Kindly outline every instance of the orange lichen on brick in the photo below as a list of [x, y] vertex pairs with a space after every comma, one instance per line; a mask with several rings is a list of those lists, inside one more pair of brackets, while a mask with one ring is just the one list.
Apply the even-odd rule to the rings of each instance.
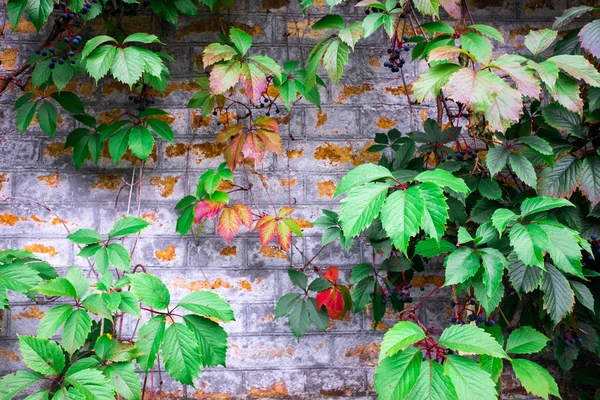
[[12, 70], [16, 67], [18, 56], [18, 49], [5, 48], [0, 51], [0, 71], [5, 71]]
[[270, 314], [266, 317], [261, 317], [260, 321], [263, 322], [273, 322], [275, 318], [274, 317], [274, 316]]
[[349, 142], [347, 146], [342, 146], [328, 142], [325, 143], [325, 144], [316, 148], [314, 154], [314, 158], [317, 160], [328, 161], [331, 166], [340, 166], [348, 162], [355, 166], [367, 163], [375, 163], [379, 161], [380, 153], [368, 152], [367, 150], [373, 143], [368, 141], [363, 148], [357, 152]]
[[[201, 164], [204, 159], [220, 157], [225, 146], [224, 144], [218, 144], [210, 142], [203, 142], [205, 143], [194, 144], [191, 146], [191, 152], [196, 158], [196, 163]], [[176, 143], [166, 147], [165, 153], [169, 158], [184, 156], [190, 148], [186, 143]]]
[[3, 187], [3, 183], [7, 183], [10, 182], [10, 178], [8, 177], [7, 177], [6, 173], [0, 173], [0, 189], [1, 191]]
[[165, 89], [161, 94], [161, 97], [168, 96], [173, 93], [177, 91], [181, 91], [189, 93], [201, 90], [201, 86], [193, 80], [189, 80], [187, 81], [169, 81]]
[[258, 344], [253, 346], [249, 348], [242, 348], [236, 344], [231, 344], [231, 354], [237, 357], [250, 360], [251, 359], [263, 359], [286, 358], [292, 358], [296, 350], [295, 348], [290, 347], [282, 348], [266, 347], [262, 345]]
[[[196, 129], [210, 126], [211, 122], [212, 122], [214, 117], [210, 115], [203, 117], [201, 112], [194, 111], [192, 117], [192, 129]], [[236, 120], [236, 114], [232, 112], [227, 112], [225, 113], [220, 113], [218, 116], [218, 121], [222, 124], [226, 124]]]
[[122, 109], [116, 108], [118, 109], [115, 109], [104, 111], [99, 114], [97, 118], [98, 122], [102, 124], [108, 124], [112, 123], [119, 118], [119, 116], [123, 113]]
[[179, 288], [187, 289], [187, 290], [195, 292], [202, 290], [211, 289], [213, 290], [223, 288], [228, 290], [234, 287], [228, 282], [220, 278], [216, 279], [212, 284], [209, 280], [192, 281], [188, 281], [185, 279], [180, 277], [176, 277], [173, 281], [172, 285], [174, 289]]
[[287, 115], [280, 117], [273, 118], [278, 122], [279, 125], [288, 125], [291, 119], [291, 113], [288, 113]]
[[[386, 87], [385, 90], [391, 94], [396, 96], [401, 95], [406, 95], [406, 90], [403, 84], [399, 86], [393, 87]], [[412, 84], [407, 84], [407, 87], [409, 91], [412, 89]]]
[[[48, 221], [44, 220], [43, 220], [39, 218], [35, 215], [31, 215], [30, 218], [33, 221], [39, 224], [44, 223]], [[41, 225], [37, 225], [39, 226]]]
[[422, 287], [426, 285], [442, 286], [444, 283], [444, 277], [437, 275], [415, 275], [411, 281], [411, 284], [415, 287]]
[[320, 198], [332, 198], [335, 192], [336, 188], [336, 186], [333, 181], [329, 180], [325, 180], [327, 181], [321, 181], [317, 182], [317, 186], [318, 194]]
[[286, 150], [286, 154], [289, 159], [293, 159], [298, 158], [303, 156], [304, 152], [304, 150], [302, 149], [294, 149], [290, 150]]
[[287, 397], [289, 394], [288, 390], [284, 382], [276, 382], [266, 389], [255, 387], [251, 387], [248, 394], [249, 397], [257, 399], [262, 398], [278, 398]]
[[240, 288], [239, 290], [241, 291], [243, 290], [250, 291], [248, 292], [252, 291], [252, 287], [251, 283], [247, 280], [241, 280], [237, 282]]
[[428, 110], [421, 110], [419, 114], [422, 121], [425, 122], [428, 118]]
[[168, 157], [172, 158], [173, 157], [177, 157], [185, 155], [189, 148], [187, 144], [183, 143], [177, 143], [169, 145], [165, 148], [165, 153]]
[[316, 129], [322, 126], [327, 122], [328, 118], [328, 117], [327, 113], [323, 112], [322, 110], [318, 110], [317, 115], [317, 122], [315, 126], [315, 130]]
[[385, 117], [380, 117], [377, 122], [376, 125], [381, 129], [389, 130], [396, 126], [398, 122], [398, 120], [393, 120], [389, 118]]
[[212, 32], [219, 32], [222, 24], [228, 24], [237, 28], [253, 36], [255, 36], [263, 33], [263, 28], [257, 24], [252, 26], [245, 24], [236, 22], [224, 21], [219, 22], [215, 16], [209, 19], [197, 20], [179, 29], [177, 35], [177, 39], [180, 40], [185, 39], [186, 36], [199, 33]]
[[237, 256], [237, 247], [235, 246], [227, 246], [220, 250], [219, 254], [222, 256], [226, 257]]
[[123, 183], [123, 174], [100, 174], [98, 177], [98, 181], [94, 184], [90, 186], [90, 189], [107, 190], [117, 190]]
[[302, 219], [293, 219], [294, 222], [302, 229], [312, 228], [314, 225], [309, 221]]
[[55, 217], [53, 219], [52, 217], [51, 224], [54, 225], [63, 224], [67, 224], [68, 222], [68, 221], [60, 219], [61, 218]]
[[155, 251], [155, 255], [157, 259], [163, 262], [169, 262], [174, 260], [176, 256], [176, 251], [175, 247], [172, 245], [162, 250], [159, 249]]
[[217, 190], [222, 191], [228, 191], [234, 189], [234, 186], [232, 182], [230, 181], [225, 180], [221, 181], [217, 187]]
[[46, 246], [42, 244], [36, 243], [37, 244], [33, 244], [24, 246], [24, 250], [34, 253], [42, 254], [46, 254], [50, 257], [54, 257], [60, 253], [60, 251], [56, 250], [56, 248], [52, 246]]
[[390, 329], [390, 326], [381, 321], [380, 320], [376, 327], [373, 325], [375, 325], [375, 321], [372, 321], [371, 324], [371, 328], [376, 330], [379, 331], [386, 331]]
[[59, 186], [60, 182], [60, 176], [58, 173], [56, 173], [52, 174], [38, 177], [38, 181], [43, 182], [49, 187], [53, 188], [57, 188]]
[[280, 179], [280, 185], [284, 187], [291, 187], [295, 186], [296, 182], [297, 179], [295, 178], [287, 179], [284, 178]]
[[377, 343], [369, 343], [371, 344], [358, 345], [354, 347], [347, 348], [345, 353], [345, 357], [349, 358], [354, 357], [358, 357], [359, 362], [371, 366], [376, 366], [378, 362], [378, 358], [380, 349], [380, 345]]
[[7, 359], [9, 359], [15, 361], [19, 361], [20, 359], [18, 355], [14, 352], [10, 350], [8, 350], [0, 349], [0, 357]]
[[537, 28], [532, 28], [529, 24], [525, 24], [509, 31], [509, 40], [514, 40], [519, 36], [524, 36], [528, 34], [531, 30], [535, 30]]
[[371, 66], [376, 68], [380, 68], [381, 66], [378, 56], [372, 55], [368, 57], [368, 64]]
[[33, 319], [37, 319], [39, 320], [43, 318], [45, 314], [44, 312], [40, 311], [39, 307], [37, 305], [35, 306], [31, 306], [27, 307], [21, 312], [11, 317], [12, 320]]
[[309, 37], [313, 39], [319, 39], [323, 37], [327, 32], [326, 30], [313, 30], [312, 26], [318, 19], [310, 20], [304, 19], [299, 21], [291, 21], [287, 22], [287, 31], [290, 36], [301, 37]]
[[150, 176], [150, 184], [158, 189], [162, 198], [167, 198], [174, 194], [174, 187], [178, 182], [181, 176], [167, 176], [163, 177], [157, 176]]
[[25, 219], [27, 218], [17, 216], [13, 214], [6, 213], [2, 213], [1, 215], [0, 213], [0, 225], [14, 226], [16, 223], [27, 220]]
[[261, 254], [266, 257], [272, 258], [287, 259], [287, 255], [279, 246], [275, 245], [270, 245], [272, 246], [262, 246], [260, 250]]
[[64, 143], [60, 142], [52, 142], [54, 143], [49, 143], [44, 150], [43, 154], [52, 158], [57, 158], [67, 154], [72, 154], [72, 148], [65, 149], [64, 147]]
[[6, 29], [10, 30], [16, 33], [23, 34], [25, 34], [36, 33], [36, 29], [33, 23], [23, 18], [22, 17], [19, 21], [17, 26], [15, 30], [12, 29], [12, 25], [13, 24], [9, 23], [6, 25]]
[[[207, 392], [203, 390], [199, 389], [197, 389], [194, 393], [194, 398], [197, 400], [228, 400], [232, 399], [232, 395], [228, 393], [212, 392]], [[177, 398], [182, 398], [183, 396], [179, 397]]]
[[370, 83], [365, 83], [361, 85], [346, 85], [341, 87], [341, 91], [338, 96], [338, 102], [341, 102], [349, 97], [359, 95], [374, 89]]
[[289, 1], [285, 0], [263, 0], [262, 3], [262, 10], [265, 11], [282, 8], [287, 6]]

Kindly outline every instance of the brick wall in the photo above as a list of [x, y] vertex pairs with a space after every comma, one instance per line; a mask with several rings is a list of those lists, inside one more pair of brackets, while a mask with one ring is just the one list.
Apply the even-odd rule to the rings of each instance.
[[[173, 78], [157, 105], [170, 111], [168, 119], [176, 135], [176, 145], [160, 142], [144, 171], [139, 214], [152, 224], [143, 233], [134, 254], [134, 259], [162, 278], [176, 300], [192, 290], [214, 290], [233, 304], [237, 321], [226, 325], [231, 339], [226, 368], [204, 369], [194, 388], [185, 388], [166, 379], [161, 390], [173, 397], [230, 398], [369, 396], [381, 335], [394, 321], [386, 321], [374, 332], [370, 316], [361, 314], [343, 322], [336, 322], [327, 333], [312, 331], [298, 343], [282, 321], [274, 321], [275, 300], [292, 289], [285, 268], [303, 264], [303, 257], [295, 248], [288, 257], [274, 246], [261, 249], [256, 233], [244, 233], [229, 244], [216, 235], [214, 223], [209, 223], [198, 240], [176, 234], [174, 205], [182, 196], [193, 191], [200, 173], [222, 162], [221, 149], [213, 143], [218, 128], [212, 118], [204, 119], [184, 106], [196, 87], [193, 78], [203, 74], [201, 55], [202, 47], [215, 39], [216, 21], [206, 13], [194, 18], [181, 16], [178, 30], [146, 15], [124, 23], [131, 30], [154, 31], [166, 45], [165, 50], [177, 59], [169, 65]], [[382, 67], [387, 55], [387, 42], [381, 31], [358, 45], [341, 84], [322, 91], [323, 110], [304, 103], [279, 118], [284, 146], [284, 157], [268, 156], [260, 172], [267, 177], [270, 195], [277, 205], [295, 204], [295, 217], [307, 221], [315, 220], [322, 208], [336, 208], [332, 193], [345, 171], [364, 162], [376, 161], [375, 156], [365, 150], [375, 133], [395, 127], [403, 131], [416, 130], [426, 118], [434, 116], [434, 110], [423, 106], [408, 106], [401, 79]], [[76, 265], [87, 268], [86, 262], [76, 256], [76, 250], [65, 238], [65, 228], [91, 227], [106, 233], [115, 219], [127, 213], [129, 190], [120, 188], [133, 177], [131, 160], [122, 161], [116, 169], [105, 153], [98, 167], [87, 163], [78, 173], [73, 169], [69, 153], [62, 149], [66, 134], [77, 124], [63, 115], [55, 140], [48, 138], [35, 126], [21, 138], [16, 131], [12, 104], [18, 93], [9, 92], [0, 97], [0, 194], [34, 200], [49, 205], [53, 212], [27, 200], [0, 203], [0, 248], [26, 248], [59, 268]], [[308, 18], [301, 14], [297, 0], [263, 0], [239, 0], [230, 17], [232, 23], [252, 34], [256, 52], [265, 53], [278, 60], [305, 58], [319, 36], [306, 28], [327, 10], [323, 5], [313, 8]], [[496, 52], [522, 47], [524, 32], [546, 26], [564, 9], [581, 3], [573, 0], [470, 0], [475, 22], [495, 24], [507, 39], [505, 46], [497, 46]], [[39, 320], [49, 305], [32, 305], [23, 298], [15, 298], [10, 311], [3, 316], [0, 337], [0, 375], [23, 367], [16, 342], [16, 334], [34, 334]], [[80, 94], [93, 114], [106, 121], [130, 107], [126, 86], [104, 80], [97, 88], [90, 80], [79, 79], [67, 88]], [[24, 21], [14, 33], [8, 24], [0, 37], [0, 74], [8, 73], [27, 59], [44, 35], [35, 33], [32, 25]], [[362, 244], [348, 253], [333, 245], [316, 258], [317, 265], [338, 265], [346, 274], [355, 263], [370, 260], [371, 250]], [[447, 292], [441, 292], [420, 312], [427, 325], [445, 325], [450, 317]], [[253, 198], [246, 192], [237, 192], [233, 197], [238, 201], [257, 204], [260, 209], [267, 210], [271, 203], [257, 179], [236, 173], [238, 184], [254, 183]], [[295, 239], [297, 247], [309, 257], [320, 248], [320, 232], [305, 222], [304, 239]], [[413, 82], [424, 67], [408, 63], [404, 70], [406, 81]], [[509, 374], [503, 382], [511, 398], [522, 396]], [[360, 18], [360, 11], [347, 4], [338, 9], [349, 18]], [[417, 283], [432, 286], [440, 271], [432, 270]], [[134, 192], [130, 212], [137, 215], [138, 199]], [[96, 33], [100, 27], [93, 24], [87, 37]]]

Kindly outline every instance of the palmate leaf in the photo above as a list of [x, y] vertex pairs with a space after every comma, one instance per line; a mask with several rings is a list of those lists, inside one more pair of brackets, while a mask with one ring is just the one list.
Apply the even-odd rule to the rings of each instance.
[[83, 346], [91, 330], [92, 321], [89, 315], [85, 310], [79, 309], [72, 311], [72, 312], [64, 324], [62, 336], [62, 347], [71, 355]]
[[387, 183], [369, 183], [359, 187], [355, 188], [348, 193], [346, 197], [341, 201], [339, 221], [346, 237], [354, 237], [359, 235], [372, 221], [379, 213], [386, 198], [387, 191], [391, 185]]
[[104, 375], [110, 380], [112, 386], [117, 394], [127, 400], [135, 400], [141, 398], [142, 387], [140, 377], [136, 371], [133, 363], [125, 362], [113, 363], [106, 366], [103, 371]]
[[442, 345], [452, 350], [459, 351], [464, 354], [484, 354], [501, 358], [508, 358], [502, 347], [490, 334], [474, 325], [464, 324], [466, 325], [453, 325], [445, 329], [440, 337], [438, 342]]
[[53, 9], [53, 4], [52, 0], [28, 0], [26, 9], [30, 20], [35, 26], [38, 32], [47, 20], [51, 13]]
[[480, 260], [478, 254], [471, 249], [472, 248], [465, 247], [451, 253], [445, 258], [444, 263], [446, 270], [446, 278], [444, 286], [461, 283], [476, 274], [480, 266]]
[[489, 170], [491, 178], [493, 177], [499, 172], [503, 170], [507, 163], [510, 152], [506, 147], [502, 146], [496, 146], [488, 150], [486, 157], [486, 164]]
[[420, 349], [414, 348], [409, 348], [392, 356], [384, 358], [379, 364], [376, 369], [374, 381], [374, 388], [377, 392], [380, 399], [384, 400], [401, 399], [406, 397], [411, 391], [419, 379], [422, 360], [422, 355]]
[[568, 198], [575, 190], [581, 175], [582, 167], [582, 162], [577, 158], [569, 155], [560, 158], [556, 161], [553, 167], [546, 167], [542, 172], [539, 184], [539, 193], [544, 196]]
[[420, 400], [424, 399], [433, 400], [458, 400], [454, 387], [449, 377], [445, 375], [443, 367], [437, 362], [430, 360], [424, 360], [421, 365], [420, 374], [415, 385], [412, 390], [406, 398], [406, 400]]
[[[409, 240], [418, 233], [424, 216], [424, 208], [425, 204], [421, 195], [419, 186], [412, 186], [405, 190], [398, 190], [390, 195], [381, 209], [381, 219], [382, 225], [388, 234], [393, 245], [405, 253], [407, 249]], [[440, 212], [436, 208], [435, 212]]]
[[201, 362], [203, 366], [208, 367], [221, 365], [225, 367], [227, 344], [227, 334], [223, 328], [217, 323], [209, 319], [194, 315], [187, 315], [183, 317], [186, 324], [194, 333], [198, 341], [201, 355]]
[[134, 155], [144, 161], [148, 159], [152, 152], [155, 144], [155, 139], [151, 132], [145, 126], [139, 125], [132, 128], [129, 134], [129, 139], [128, 144], [131, 151]]
[[581, 180], [579, 184], [580, 189], [590, 202], [592, 207], [593, 207], [600, 202], [600, 157], [594, 155], [583, 158]]
[[514, 252], [509, 254], [508, 258], [509, 266], [509, 270], [508, 274], [511, 284], [518, 294], [520, 295], [531, 292], [539, 286], [542, 276], [543, 270], [537, 267], [527, 267], [522, 261], [518, 259], [517, 255]]
[[141, 369], [146, 372], [153, 368], [159, 349], [163, 342], [164, 338], [166, 322], [166, 317], [163, 315], [156, 315], [148, 320], [145, 324], [141, 326], [138, 337], [136, 342], [136, 346], [140, 351], [142, 355], [138, 356], [137, 362]]
[[110, 400], [114, 399], [114, 392], [109, 380], [98, 370], [94, 369], [85, 369], [69, 374], [65, 377], [65, 381], [72, 385], [73, 387], [87, 399], [102, 400]]
[[527, 391], [535, 396], [548, 400], [550, 394], [560, 398], [558, 387], [553, 377], [541, 366], [529, 360], [523, 359], [514, 359], [511, 363], [516, 377]]
[[160, 279], [152, 275], [144, 273], [137, 273], [128, 275], [129, 280], [131, 284], [131, 288], [134, 294], [145, 304], [159, 311], [166, 310], [170, 302], [170, 294], [167, 288]]
[[0, 379], [0, 398], [7, 399], [11, 399], [21, 392], [27, 389], [46, 376], [44, 375], [33, 371], [23, 370], [11, 374], [7, 374]]
[[363, 164], [349, 171], [341, 180], [335, 191], [334, 198], [354, 188], [375, 180], [386, 178], [392, 178], [392, 173], [385, 167], [373, 164]]
[[508, 338], [506, 348], [506, 352], [510, 354], [532, 354], [541, 351], [546, 345], [549, 340], [546, 336], [534, 329], [528, 326], [523, 326], [513, 331]]
[[449, 377], [453, 385], [460, 400], [495, 400], [497, 397], [495, 389], [495, 385], [490, 376], [490, 374], [485, 371], [473, 360], [463, 357], [455, 355], [448, 355], [444, 365], [444, 374]]
[[517, 223], [512, 226], [509, 233], [510, 243], [518, 257], [526, 266], [536, 266], [543, 269], [544, 263], [543, 256], [548, 247], [549, 241], [548, 237], [544, 230], [538, 226], [532, 224], [524, 225]]
[[581, 248], [576, 233], [567, 228], [563, 228], [548, 224], [540, 224], [540, 226], [548, 236], [550, 243], [547, 250], [551, 257], [555, 266], [564, 272], [585, 279], [582, 273], [581, 252]]
[[419, 185], [419, 193], [424, 203], [422, 222], [422, 227], [425, 233], [438, 241], [444, 234], [446, 221], [449, 217], [448, 212], [448, 208], [443, 191], [440, 186], [433, 183], [426, 182]]
[[422, 329], [414, 323], [407, 321], [401, 321], [397, 323], [385, 334], [381, 344], [380, 353], [379, 357], [380, 361], [387, 357], [392, 356], [400, 351], [403, 351], [411, 345], [425, 338], [426, 336]]
[[164, 360], [166, 370], [172, 378], [184, 384], [193, 385], [193, 380], [199, 375], [201, 364], [201, 355], [199, 346], [193, 332], [186, 325], [179, 323], [173, 323], [167, 328], [162, 348], [162, 353]]
[[578, 34], [581, 43], [581, 47], [585, 49], [595, 57], [600, 59], [600, 20], [595, 20], [584, 25], [581, 29]]
[[230, 305], [218, 295], [216, 293], [205, 291], [201, 291], [199, 292], [193, 292], [184, 297], [177, 305], [181, 307], [198, 314], [206, 316], [210, 318], [216, 318], [224, 322], [234, 321], [235, 319], [233, 311]]
[[23, 361], [27, 367], [36, 372], [46, 375], [57, 375], [61, 373], [65, 365], [65, 357], [62, 349], [56, 342], [46, 339], [29, 336], [19, 336], [19, 345]]
[[214, 65], [210, 73], [209, 79], [211, 92], [214, 94], [220, 94], [225, 92], [235, 85], [238, 81], [241, 70], [241, 65], [238, 61], [230, 60], [232, 61], [222, 62]]
[[343, 75], [345, 65], [348, 65], [348, 58], [350, 51], [349, 47], [339, 39], [336, 39], [329, 43], [323, 57], [322, 63], [330, 79], [337, 84]]
[[43, 338], [49, 338], [53, 336], [57, 332], [59, 328], [68, 318], [72, 312], [73, 306], [69, 304], [65, 304], [54, 307], [46, 312], [42, 318], [38, 327], [37, 336]]
[[289, 326], [291, 331], [297, 339], [298, 339], [306, 333], [310, 325], [310, 316], [308, 310], [307, 303], [304, 301], [298, 301], [293, 307], [290, 314], [289, 319]]
[[244, 87], [245, 93], [252, 102], [259, 102], [261, 95], [267, 87], [267, 81], [264, 73], [259, 68], [259, 67], [252, 63], [242, 63], [240, 69], [240, 79]]
[[542, 278], [543, 304], [544, 308], [548, 313], [555, 324], [559, 323], [563, 317], [570, 313], [574, 304], [574, 294], [566, 278], [557, 268], [550, 264], [546, 264], [546, 273], [545, 271]]
[[460, 66], [455, 64], [438, 64], [428, 69], [420, 75], [419, 79], [415, 81], [412, 88], [413, 90], [413, 95], [416, 101], [421, 102], [434, 99], [439, 94], [441, 89], [448, 81], [450, 77], [460, 69]]
[[16, 31], [17, 28], [22, 15], [25, 10], [27, 6], [27, 0], [9, 0], [6, 4], [6, 8], [13, 31]]
[[488, 297], [492, 297], [493, 293], [497, 290], [501, 282], [505, 266], [507, 265], [507, 260], [501, 252], [493, 248], [484, 248], [479, 250], [483, 268], [483, 282], [486, 288], [487, 294]]

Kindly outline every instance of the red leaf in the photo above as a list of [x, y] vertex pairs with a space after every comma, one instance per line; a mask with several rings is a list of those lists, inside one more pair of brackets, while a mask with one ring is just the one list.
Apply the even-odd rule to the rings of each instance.
[[279, 245], [284, 251], [288, 251], [291, 243], [292, 232], [288, 225], [283, 221], [279, 221], [277, 224], [277, 229], [278, 241]]
[[273, 238], [276, 232], [277, 224], [276, 218], [273, 216], [264, 216], [260, 218], [255, 227], [255, 230], [259, 229], [259, 234], [261, 242], [261, 246], [264, 246], [270, 242]]
[[328, 280], [334, 282], [339, 278], [339, 271], [337, 267], [333, 266], [331, 266], [324, 272], [323, 277]]
[[267, 81], [265, 75], [255, 64], [247, 63], [243, 63], [240, 72], [240, 78], [244, 87], [245, 93], [250, 100], [255, 103], [259, 102], [262, 94], [267, 89]]
[[238, 135], [225, 147], [224, 152], [224, 157], [227, 163], [228, 167], [232, 170], [241, 162], [243, 158], [242, 149], [244, 145], [245, 139], [245, 135]]
[[253, 217], [251, 209], [247, 206], [243, 204], [235, 204], [231, 207], [235, 210], [239, 217], [241, 221], [246, 227], [251, 228], [253, 221]]
[[216, 143], [225, 143], [231, 138], [236, 135], [244, 129], [244, 126], [240, 124], [236, 124], [232, 123], [231, 124], [227, 124], [217, 135], [216, 139]]
[[239, 80], [240, 72], [240, 62], [231, 60], [229, 61], [225, 61], [214, 65], [210, 73], [209, 80], [210, 89], [213, 94], [222, 94], [237, 84]]
[[279, 129], [277, 121], [273, 118], [265, 116], [260, 116], [262, 117], [257, 118], [253, 121], [253, 125], [258, 128], [267, 130], [275, 132], [279, 132]]
[[271, 151], [281, 156], [282, 146], [281, 138], [279, 133], [270, 131], [263, 129], [259, 129], [255, 132], [263, 142], [266, 148]]
[[324, 305], [326, 308], [328, 315], [331, 319], [340, 319], [345, 313], [345, 307], [343, 297], [341, 291], [337, 287], [333, 287], [333, 288], [317, 293], [316, 299], [317, 303], [317, 308], [320, 309]]
[[229, 46], [229, 45], [217, 43], [213, 43], [204, 48], [203, 55], [203, 63], [205, 68], [218, 62], [231, 60], [237, 54], [236, 50]]
[[218, 222], [217, 226], [218, 234], [229, 242], [233, 237], [237, 235], [242, 224], [242, 222], [238, 214], [235, 209], [231, 208], [225, 208], [221, 213]]
[[260, 164], [264, 158], [266, 152], [265, 143], [254, 133], [250, 133], [247, 137], [242, 149], [243, 156]]
[[223, 203], [212, 200], [206, 200], [198, 203], [195, 208], [195, 223], [199, 223], [204, 218], [210, 219], [215, 218], [218, 214], [226, 205]]

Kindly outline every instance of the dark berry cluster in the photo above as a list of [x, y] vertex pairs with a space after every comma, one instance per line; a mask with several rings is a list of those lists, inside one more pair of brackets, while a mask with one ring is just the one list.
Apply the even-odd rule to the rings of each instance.
[[459, 147], [459, 150], [454, 154], [446, 154], [449, 152], [442, 148], [442, 144], [438, 145], [437, 144], [425, 151], [428, 156], [433, 153], [437, 154], [441, 163], [454, 159], [461, 161], [469, 161], [477, 159], [480, 149], [476, 147], [474, 148], [470, 148], [466, 146], [463, 148]]
[[556, 342], [561, 342], [565, 344], [565, 346], [569, 346], [578, 344], [582, 343], [583, 340], [581, 336], [579, 336], [577, 332], [573, 330], [569, 330], [561, 335], [558, 335], [556, 339], [549, 342], [549, 346], [553, 347], [558, 343]]
[[147, 106], [154, 105], [156, 101], [154, 96], [149, 93], [149, 85], [146, 83], [138, 83], [133, 86], [140, 89], [138, 95], [129, 95], [128, 99], [138, 106], [137, 109], [139, 111], [145, 111]]
[[402, 52], [408, 52], [411, 50], [411, 46], [407, 42], [409, 38], [407, 35], [403, 35], [400, 41], [397, 37], [394, 37], [391, 47], [386, 50], [389, 55], [388, 61], [384, 62], [384, 67], [389, 68], [392, 72], [397, 73], [404, 67], [405, 61], [401, 56]]
[[[412, 283], [404, 282], [397, 286], [394, 286], [389, 289], [383, 288], [380, 289], [383, 294], [385, 301], [390, 301], [394, 297], [398, 301], [402, 303], [409, 303], [409, 304], [413, 302], [413, 298], [411, 295], [410, 289], [413, 288]], [[373, 291], [369, 293], [371, 296], [375, 294]], [[421, 287], [421, 292], [425, 288]]]
[[373, 7], [366, 7], [365, 10], [365, 14], [376, 13], [383, 13], [384, 11], [384, 10], [379, 8]]
[[463, 304], [458, 304], [454, 301], [450, 301], [450, 306], [454, 308], [458, 307], [458, 309], [450, 319], [450, 322], [454, 324], [466, 324], [465, 317], [469, 323], [474, 322], [477, 324], [484, 324], [490, 327], [495, 325], [495, 321], [490, 318], [486, 318], [486, 312], [480, 307], [475, 299], [471, 298], [466, 300]]
[[99, 1], [97, 0], [91, 0], [91, 2], [85, 2], [83, 7], [80, 11], [80, 13], [84, 15], [88, 13], [90, 8], [92, 7], [92, 3], [96, 3]]
[[590, 236], [591, 242], [592, 254], [584, 251], [583, 256], [582, 265], [587, 268], [592, 268], [597, 270], [600, 265], [599, 261], [600, 259], [600, 242], [597, 234], [593, 234]]

